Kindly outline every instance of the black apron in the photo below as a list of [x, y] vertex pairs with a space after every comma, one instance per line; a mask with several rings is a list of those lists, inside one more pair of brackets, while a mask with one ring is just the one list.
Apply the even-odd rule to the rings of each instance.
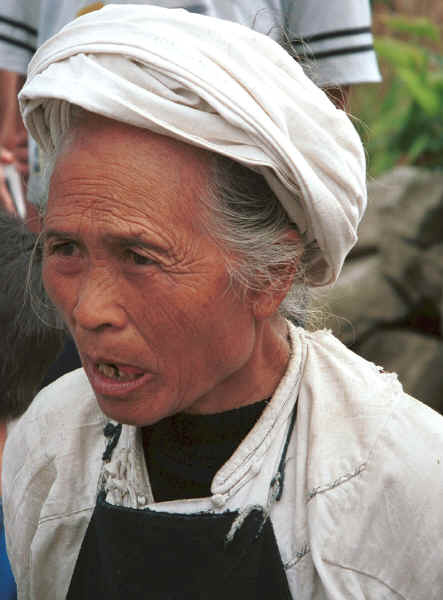
[[[181, 514], [123, 507], [109, 504], [106, 500], [106, 493], [103, 489], [99, 494], [95, 508], [79, 553], [67, 596], [68, 600], [104, 599], [109, 600], [251, 600], [291, 600], [291, 595], [271, 521], [262, 508], [252, 508], [230, 541], [226, 539], [235, 520], [239, 517], [239, 512]], [[277, 473], [270, 485], [276, 490], [275, 499], [279, 501], [283, 488], [285, 458], [295, 419], [294, 411]], [[109, 424], [104, 433], [111, 438], [104, 455], [104, 460], [109, 460], [117, 443], [121, 425], [114, 428]]]

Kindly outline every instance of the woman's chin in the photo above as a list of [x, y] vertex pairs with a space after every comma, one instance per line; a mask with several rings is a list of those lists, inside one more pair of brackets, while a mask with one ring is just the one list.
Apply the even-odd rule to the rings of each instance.
[[96, 399], [101, 410], [110, 420], [115, 421], [122, 424], [140, 427], [152, 425], [165, 417], [173, 413], [169, 411], [156, 409], [154, 403], [146, 399], [146, 396], [139, 398], [133, 395], [119, 398], [111, 397], [96, 393]]

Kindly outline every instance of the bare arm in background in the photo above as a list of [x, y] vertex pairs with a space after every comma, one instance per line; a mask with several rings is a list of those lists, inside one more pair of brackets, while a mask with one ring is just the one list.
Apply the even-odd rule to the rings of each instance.
[[28, 169], [27, 138], [26, 131], [20, 116], [18, 107], [17, 94], [20, 89], [23, 82], [23, 76], [17, 73], [0, 69], [0, 208], [15, 214], [16, 210], [12, 199], [8, 191], [5, 180], [3, 166], [14, 163], [18, 171], [23, 177], [27, 177]]

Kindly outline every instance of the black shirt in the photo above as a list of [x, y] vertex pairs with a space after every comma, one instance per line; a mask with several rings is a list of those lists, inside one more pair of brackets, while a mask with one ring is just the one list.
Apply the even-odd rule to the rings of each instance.
[[188, 414], [182, 413], [166, 418], [151, 426], [143, 428], [143, 439], [146, 462], [153, 494], [156, 502], [179, 499], [206, 497], [210, 495], [210, 486], [213, 478], [222, 465], [228, 460], [262, 414], [268, 400], [263, 401], [221, 413], [205, 415]]

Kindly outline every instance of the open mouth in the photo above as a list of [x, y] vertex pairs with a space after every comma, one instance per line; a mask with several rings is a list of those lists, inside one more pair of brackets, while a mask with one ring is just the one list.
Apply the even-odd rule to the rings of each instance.
[[131, 393], [142, 387], [155, 379], [155, 375], [152, 371], [144, 369], [138, 366], [118, 362], [114, 362], [110, 356], [108, 361], [105, 357], [92, 359], [86, 355], [82, 355], [82, 362], [89, 380], [96, 394], [99, 396], [113, 397], [119, 399], [126, 398]]
[[112, 363], [98, 363], [95, 365], [98, 372], [102, 375], [110, 379], [121, 382], [129, 381], [133, 381], [139, 378], [144, 374], [143, 371], [136, 369], [136, 368], [119, 365]]

